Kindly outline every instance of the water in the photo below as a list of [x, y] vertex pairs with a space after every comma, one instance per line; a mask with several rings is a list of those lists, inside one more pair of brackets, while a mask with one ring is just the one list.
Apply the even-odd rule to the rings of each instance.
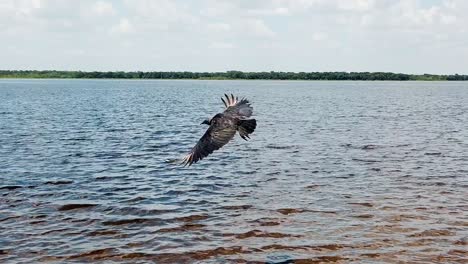
[[[248, 262], [289, 263], [293, 260], [354, 263], [435, 262], [466, 263], [468, 232], [468, 83], [450, 82], [297, 82], [275, 81], [140, 81], [92, 80], [0, 80], [0, 263], [67, 262], [146, 263], [203, 263]], [[250, 142], [238, 138], [209, 157], [189, 168], [183, 168], [174, 162], [187, 153], [206, 129], [200, 122], [222, 110], [221, 95], [228, 92], [251, 99], [258, 126]]]

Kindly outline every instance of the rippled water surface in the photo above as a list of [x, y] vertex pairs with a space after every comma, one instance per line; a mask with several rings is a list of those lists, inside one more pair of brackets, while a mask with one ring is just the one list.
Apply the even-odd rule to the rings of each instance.
[[[468, 230], [468, 83], [446, 82], [297, 82], [275, 81], [168, 81], [62, 80], [0, 80], [0, 263], [73, 262], [140, 263], [224, 263], [228, 262], [307, 263], [329, 262], [348, 263], [375, 263], [414, 262], [467, 263]], [[221, 150], [188, 169], [174, 163], [189, 151], [206, 129], [200, 122], [222, 110], [221, 94], [231, 93], [251, 99], [258, 127], [248, 143], [238, 137]]]

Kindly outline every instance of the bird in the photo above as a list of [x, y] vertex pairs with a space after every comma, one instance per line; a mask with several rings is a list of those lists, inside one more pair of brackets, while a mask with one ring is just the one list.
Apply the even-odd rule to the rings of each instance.
[[256, 119], [248, 119], [252, 116], [253, 108], [250, 104], [250, 102], [245, 98], [240, 99], [232, 94], [230, 95], [224, 94], [225, 98], [221, 97], [221, 99], [225, 107], [224, 111], [215, 115], [210, 119], [204, 120], [201, 124], [209, 125], [209, 127], [197, 143], [191, 150], [182, 160], [182, 164], [185, 166], [189, 166], [201, 160], [222, 147], [235, 137], [236, 132], [238, 132], [241, 138], [247, 141], [256, 128], [257, 124]]

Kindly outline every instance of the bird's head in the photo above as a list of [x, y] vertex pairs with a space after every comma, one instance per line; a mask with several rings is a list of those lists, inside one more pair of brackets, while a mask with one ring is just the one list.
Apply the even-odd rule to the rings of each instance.
[[205, 120], [200, 124], [202, 124], [210, 125], [210, 120], [207, 119]]

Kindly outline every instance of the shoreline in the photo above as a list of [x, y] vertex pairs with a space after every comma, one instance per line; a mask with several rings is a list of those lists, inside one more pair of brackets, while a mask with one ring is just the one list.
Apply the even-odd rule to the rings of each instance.
[[121, 71], [67, 71], [45, 70], [0, 70], [0, 79], [115, 79], [119, 80], [123, 79], [128, 80], [140, 79], [147, 80], [216, 80], [265, 80], [310, 81], [468, 81], [468, 75], [455, 73], [456, 74], [412, 74], [388, 72], [319, 72], [288, 72], [278, 71], [248, 72], [236, 71], [214, 72], [165, 71], [131, 71], [127, 72]]
[[51, 78], [11, 77], [0, 77], [0, 81], [3, 80], [103, 80], [110, 81], [108, 80], [125, 81], [273, 81], [296, 82], [467, 82], [468, 80], [428, 80], [424, 79], [418, 80], [338, 80], [322, 79], [314, 80], [292, 79], [217, 79], [201, 78], [197, 79], [181, 78], [161, 78], [163, 79], [155, 78]]

